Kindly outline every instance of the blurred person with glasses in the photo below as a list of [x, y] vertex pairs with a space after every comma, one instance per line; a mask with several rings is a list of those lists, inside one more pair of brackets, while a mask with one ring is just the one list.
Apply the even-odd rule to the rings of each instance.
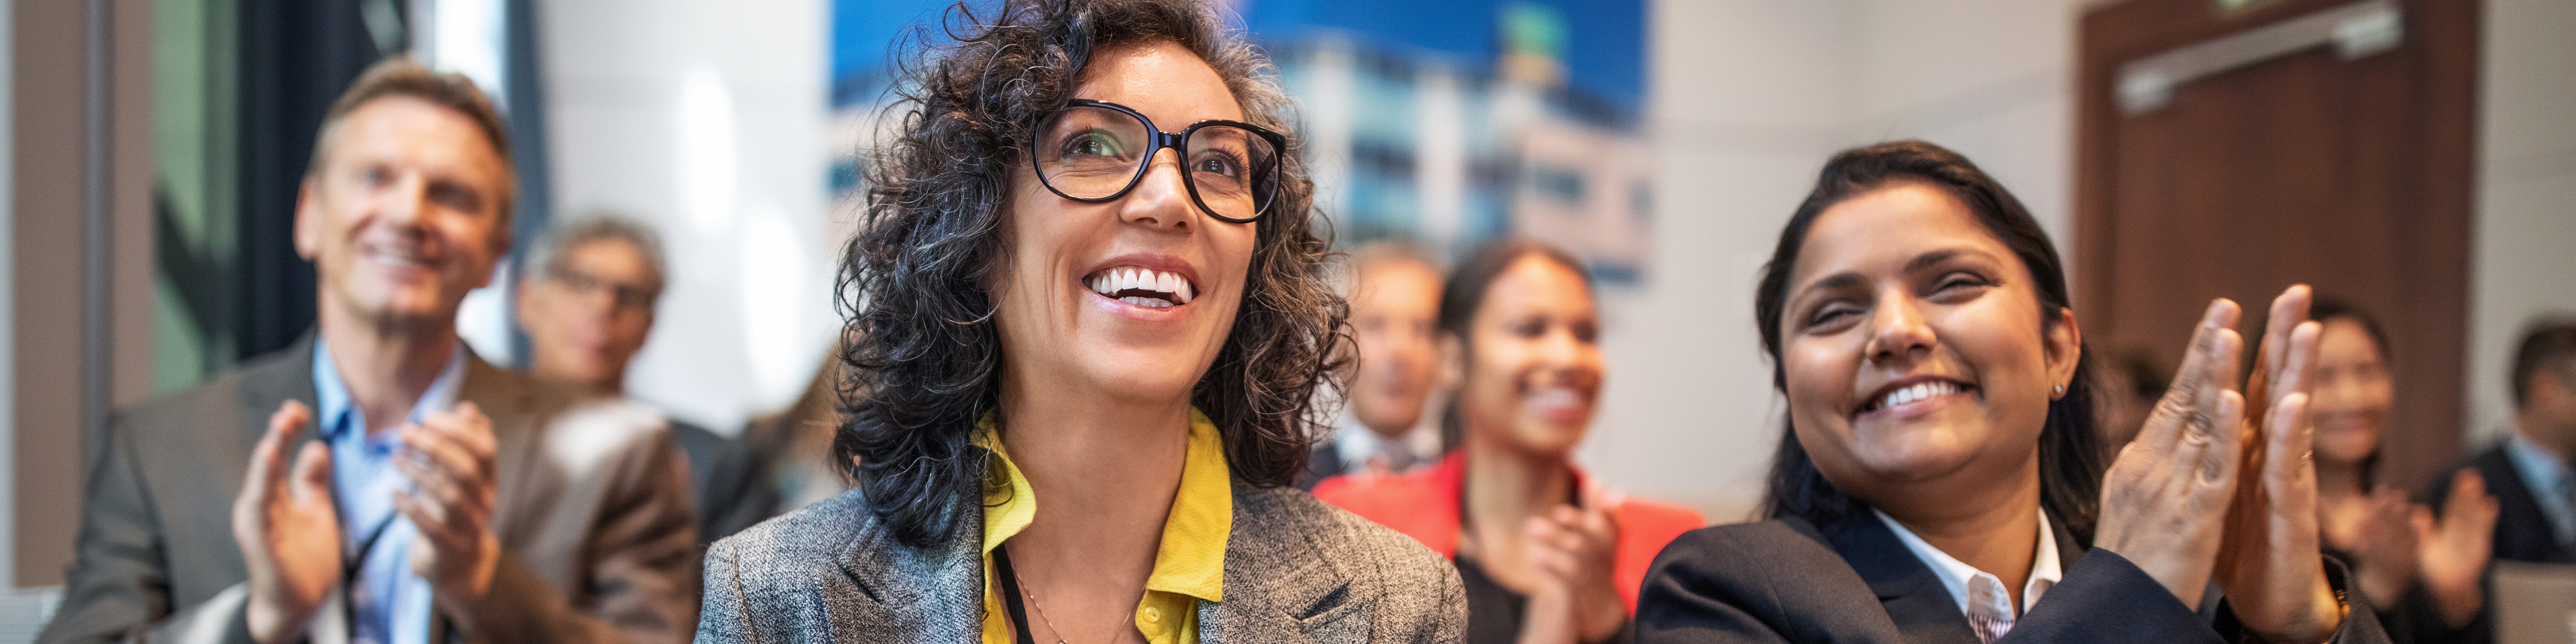
[[[557, 227], [539, 253], [529, 258], [532, 267], [517, 293], [516, 315], [530, 342], [529, 375], [540, 381], [564, 386], [578, 396], [610, 400], [626, 399], [626, 370], [649, 337], [655, 318], [655, 305], [666, 284], [666, 260], [657, 234], [643, 224], [614, 215], [598, 214]], [[698, 541], [702, 547], [772, 515], [775, 492], [760, 480], [762, 470], [742, 441], [672, 418], [668, 427], [689, 465], [692, 496], [698, 515]]]
[[962, 641], [1089, 644], [1263, 641], [1454, 642], [1466, 617], [1458, 579], [1434, 554], [1400, 534], [1326, 505], [1291, 486], [1321, 429], [1316, 390], [1333, 385], [1345, 307], [1323, 278], [1329, 245], [1312, 230], [1312, 186], [1284, 134], [1288, 104], [1265, 57], [1195, 0], [1049, 0], [951, 8], [938, 31], [916, 30], [903, 65], [893, 138], [876, 147], [860, 231], [843, 254], [845, 420], [834, 442], [835, 463], [857, 481], [856, 489], [753, 527], [712, 547], [699, 641]]

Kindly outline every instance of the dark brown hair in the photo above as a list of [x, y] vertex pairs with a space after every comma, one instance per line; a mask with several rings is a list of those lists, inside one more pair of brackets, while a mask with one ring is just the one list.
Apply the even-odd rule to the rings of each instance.
[[[1577, 275], [1590, 288], [1593, 278], [1588, 268], [1570, 254], [1551, 246], [1534, 241], [1507, 239], [1489, 243], [1477, 249], [1448, 276], [1439, 302], [1436, 327], [1440, 333], [1457, 338], [1464, 355], [1460, 357], [1471, 367], [1475, 362], [1470, 334], [1476, 314], [1484, 302], [1492, 284], [1507, 270], [1524, 257], [1535, 257], [1562, 266]], [[1464, 445], [1463, 396], [1452, 396], [1445, 406], [1441, 420], [1441, 444], [1447, 449], [1456, 449]]]
[[2534, 375], [2545, 369], [2554, 371], [2571, 385], [2576, 385], [2576, 317], [2539, 318], [2528, 323], [2515, 355], [2510, 384], [2517, 410], [2527, 407], [2530, 401], [2530, 384]]
[[[2000, 240], [2031, 273], [2038, 302], [2037, 314], [2048, 327], [2061, 323], [2058, 312], [2070, 305], [2064, 265], [2044, 230], [2023, 205], [1998, 182], [1961, 155], [1925, 141], [1906, 140], [1841, 151], [1826, 163], [1814, 187], [1784, 228], [1774, 254], [1764, 268], [1757, 288], [1756, 317], [1765, 352], [1772, 360], [1775, 389], [1786, 393], [1782, 322], [1793, 271], [1808, 232], [1817, 217], [1836, 204], [1893, 185], [1911, 183], [1934, 187], [1960, 200], [1986, 230]], [[2089, 544], [2098, 508], [2104, 466], [2095, 416], [2093, 357], [2084, 350], [2064, 394], [2050, 403], [2039, 440], [2042, 506], [2082, 543]], [[1823, 476], [1798, 440], [1791, 420], [1783, 419], [1781, 439], [1769, 477], [1762, 513], [1765, 518], [1796, 516], [1820, 525], [1840, 520], [1866, 508]]]
[[[989, 465], [988, 453], [969, 444], [978, 419], [997, 408], [1003, 360], [989, 287], [1007, 269], [1006, 209], [1016, 173], [1027, 170], [1026, 147], [1040, 118], [1064, 107], [1097, 51], [1121, 45], [1171, 41], [1213, 67], [1252, 124], [1290, 134], [1289, 104], [1266, 57], [1192, 0], [1008, 0], [986, 11], [962, 2], [947, 10], [937, 39], [924, 27], [905, 35], [895, 92], [896, 132], [870, 159], [861, 230], [845, 247], [838, 287], [850, 342], [840, 353], [851, 377], [840, 385], [848, 417], [833, 441], [833, 453], [900, 541], [920, 546], [951, 534], [956, 495], [977, 489]], [[1190, 398], [1220, 429], [1233, 477], [1258, 487], [1290, 484], [1324, 425], [1310, 405], [1319, 387], [1334, 387], [1336, 345], [1345, 340], [1346, 306], [1323, 277], [1329, 246], [1311, 223], [1312, 187], [1291, 134], [1276, 201], [1258, 223], [1243, 301], [1225, 344]]]

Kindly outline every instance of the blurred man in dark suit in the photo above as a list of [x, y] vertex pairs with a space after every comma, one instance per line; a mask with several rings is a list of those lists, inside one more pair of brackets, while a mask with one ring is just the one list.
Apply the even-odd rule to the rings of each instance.
[[[602, 399], [624, 399], [626, 370], [651, 333], [658, 298], [666, 282], [666, 261], [657, 235], [644, 225], [604, 213], [559, 226], [535, 258], [518, 292], [517, 315], [531, 342], [530, 376]], [[670, 421], [672, 435], [687, 457], [698, 518], [698, 540], [701, 547], [769, 517], [775, 508], [774, 492], [758, 480], [760, 470], [744, 443], [690, 423]]]
[[1438, 460], [1442, 440], [1433, 423], [1422, 423], [1435, 388], [1440, 362], [1436, 325], [1445, 275], [1424, 251], [1402, 242], [1375, 242], [1353, 251], [1348, 259], [1350, 318], [1356, 355], [1346, 393], [1347, 413], [1331, 438], [1319, 445], [1309, 458], [1308, 471], [1297, 480], [1301, 488], [1311, 490], [1318, 481], [1335, 475], [1360, 473], [1397, 474]]
[[[2540, 320], [2529, 327], [2516, 352], [2511, 379], [2516, 407], [2514, 433], [2499, 445], [2484, 452], [2457, 470], [2474, 471], [2494, 498], [2499, 511], [2492, 530], [2493, 558], [2502, 560], [2553, 563], [2576, 563], [2576, 464], [2570, 461], [2576, 454], [2576, 319]], [[2439, 477], [2425, 497], [2440, 507], [2452, 500], [2451, 489], [2463, 484], [2452, 476]]]
[[456, 335], [455, 313], [468, 291], [487, 284], [508, 248], [513, 196], [511, 165], [500, 117], [469, 80], [394, 58], [369, 69], [326, 115], [296, 209], [295, 248], [317, 268], [317, 328], [291, 348], [254, 359], [206, 384], [126, 410], [111, 422], [99, 462], [91, 463], [77, 555], [60, 609], [39, 641], [329, 642], [681, 642], [694, 631], [699, 568], [681, 458], [656, 414], [626, 404], [580, 404], [476, 358]]

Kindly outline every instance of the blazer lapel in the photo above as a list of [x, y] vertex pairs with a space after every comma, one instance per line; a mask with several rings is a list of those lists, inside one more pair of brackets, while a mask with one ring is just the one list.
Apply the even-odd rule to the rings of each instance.
[[[827, 611], [833, 612], [831, 641], [971, 644], [980, 640], [983, 614], [982, 513], [975, 494], [958, 494], [950, 510], [960, 519], [948, 540], [921, 548], [901, 546], [881, 522], [868, 521], [852, 533], [843, 548], [838, 568], [861, 597], [840, 596], [827, 598]], [[885, 633], [902, 633], [898, 640], [882, 640]]]
[[507, 542], [513, 542], [512, 533], [522, 517], [516, 499], [529, 499], [544, 492], [531, 488], [544, 478], [529, 471], [546, 458], [539, 440], [543, 432], [544, 413], [539, 407], [536, 385], [514, 373], [501, 370], [484, 361], [468, 348], [464, 375], [458, 391], [458, 402], [472, 402], [490, 423], [496, 441], [494, 469], [497, 501], [490, 529]]
[[1927, 567], [1873, 513], [1858, 512], [1821, 530], [1832, 546], [1868, 584], [1899, 631], [1907, 634], [1913, 641], [1926, 644], [1979, 644], [1979, 640], [1947, 590]]
[[[317, 417], [296, 432], [295, 442], [299, 447], [303, 441], [318, 439], [318, 396], [312, 370], [315, 348], [315, 334], [310, 331], [273, 358], [246, 370], [241, 385], [240, 433], [241, 449], [239, 453], [247, 457], [267, 430], [270, 416], [287, 400], [301, 401]], [[290, 450], [287, 458], [292, 459], [296, 451]]]
[[[1314, 621], [1300, 620], [1281, 607], [1296, 604], [1298, 599], [1314, 600], [1320, 597], [1270, 598], [1238, 588], [1239, 581], [1229, 574], [1226, 600], [1219, 602], [1202, 602], [1198, 610], [1203, 641], [1224, 644], [1305, 644], [1324, 641], [1366, 641], [1369, 622], [1368, 610], [1343, 610]], [[1314, 569], [1322, 565], [1318, 561], [1315, 566], [1302, 566], [1277, 577], [1280, 583], [1267, 590], [1298, 588], [1289, 584], [1314, 584], [1328, 575]], [[1285, 604], [1265, 600], [1286, 600]]]
[[1273, 525], [1264, 519], [1285, 514], [1273, 507], [1282, 502], [1283, 493], [1257, 490], [1236, 479], [1232, 523], [1226, 549], [1223, 602], [1202, 602], [1198, 611], [1202, 641], [1214, 644], [1299, 644], [1369, 640], [1375, 609], [1365, 598], [1354, 599], [1350, 576], [1334, 561], [1312, 555], [1324, 550], [1313, 535], [1291, 525]]

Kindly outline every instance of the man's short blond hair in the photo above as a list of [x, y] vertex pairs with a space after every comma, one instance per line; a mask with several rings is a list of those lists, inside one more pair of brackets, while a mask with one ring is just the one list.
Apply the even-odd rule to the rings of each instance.
[[1434, 253], [1418, 243], [1406, 239], [1396, 238], [1369, 242], [1351, 250], [1341, 258], [1335, 279], [1346, 297], [1352, 295], [1363, 273], [1378, 266], [1398, 263], [1413, 264], [1431, 271], [1437, 279], [1445, 277], [1446, 269]]
[[335, 101], [323, 119], [307, 169], [306, 179], [318, 177], [327, 161], [327, 155], [334, 143], [335, 130], [360, 107], [377, 99], [391, 97], [408, 97], [428, 102], [466, 116], [478, 126], [502, 163], [504, 174], [498, 205], [504, 231], [513, 217], [516, 196], [511, 152], [504, 123], [489, 99], [470, 79], [459, 73], [434, 71], [408, 56], [387, 58], [371, 66]]

